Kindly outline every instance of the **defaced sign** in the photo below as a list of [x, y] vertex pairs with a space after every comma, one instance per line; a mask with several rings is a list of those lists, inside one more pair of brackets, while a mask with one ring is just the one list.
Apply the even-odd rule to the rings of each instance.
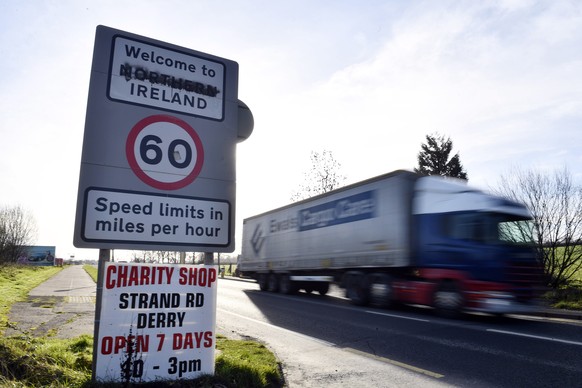
[[234, 247], [235, 183], [235, 148], [239, 137], [238, 64], [233, 61], [107, 27], [97, 26], [85, 127], [78, 193], [74, 243], [76, 247], [154, 250], [195, 250], [221, 252], [232, 252]]

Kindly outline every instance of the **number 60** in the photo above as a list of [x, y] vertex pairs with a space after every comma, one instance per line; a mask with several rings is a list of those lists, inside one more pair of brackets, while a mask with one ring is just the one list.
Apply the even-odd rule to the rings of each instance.
[[[177, 139], [170, 142], [167, 152], [169, 163], [176, 168], [182, 169], [188, 167], [192, 160], [192, 149], [189, 143], [181, 139]], [[157, 165], [163, 160], [164, 152], [160, 146], [163, 141], [161, 138], [155, 135], [147, 135], [142, 138], [139, 149], [141, 158], [145, 163], [151, 165]], [[185, 152], [183, 159], [178, 151], [178, 147], [182, 147]]]

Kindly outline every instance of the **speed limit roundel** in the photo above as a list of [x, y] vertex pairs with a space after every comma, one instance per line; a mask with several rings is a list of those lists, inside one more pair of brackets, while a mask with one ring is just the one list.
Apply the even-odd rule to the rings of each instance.
[[185, 187], [194, 181], [201, 171], [204, 161], [204, 152], [201, 140], [195, 130], [186, 122], [173, 116], [163, 115], [152, 115], [141, 120], [131, 129], [126, 142], [126, 157], [133, 172], [145, 183], [155, 188], [163, 190], [175, 190]]

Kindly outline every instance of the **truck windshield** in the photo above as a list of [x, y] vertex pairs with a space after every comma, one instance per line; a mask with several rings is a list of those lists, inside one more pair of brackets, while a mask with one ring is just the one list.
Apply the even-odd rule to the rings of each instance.
[[503, 219], [507, 216], [501, 216], [498, 225], [498, 234], [500, 242], [506, 242], [516, 244], [533, 244], [534, 241], [533, 236], [533, 224], [532, 220], [517, 219], [509, 220]]
[[448, 235], [456, 239], [473, 241], [488, 244], [533, 244], [533, 224], [531, 220], [518, 217], [506, 214], [494, 213], [463, 213], [449, 215], [446, 222]]

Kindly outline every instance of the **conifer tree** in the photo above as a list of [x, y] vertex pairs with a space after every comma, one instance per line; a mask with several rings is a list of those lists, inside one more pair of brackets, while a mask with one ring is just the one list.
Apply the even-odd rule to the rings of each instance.
[[468, 180], [467, 174], [460, 161], [459, 153], [456, 153], [453, 157], [449, 159], [453, 146], [453, 144], [450, 138], [446, 138], [442, 135], [436, 133], [426, 136], [426, 143], [421, 145], [421, 150], [418, 155], [418, 167], [414, 169], [415, 172], [427, 175], [436, 175], [452, 177]]

